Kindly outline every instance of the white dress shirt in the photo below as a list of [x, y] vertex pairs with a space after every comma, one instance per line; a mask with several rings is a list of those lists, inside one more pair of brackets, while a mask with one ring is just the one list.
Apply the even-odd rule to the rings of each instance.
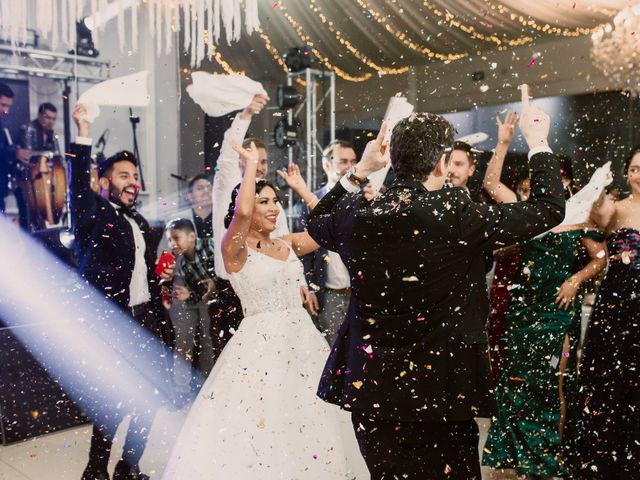
[[[213, 182], [212, 191], [213, 212], [212, 217], [213, 227], [215, 272], [217, 276], [228, 280], [229, 276], [224, 267], [221, 245], [222, 239], [226, 231], [224, 224], [224, 219], [227, 213], [233, 190], [242, 180], [242, 173], [239, 156], [230, 145], [230, 141], [234, 140], [237, 144], [242, 144], [251, 121], [242, 119], [238, 113], [230, 128], [225, 132], [220, 154], [218, 158]], [[281, 205], [279, 205], [280, 213], [277, 218], [276, 228], [270, 238], [277, 238], [290, 234], [286, 219], [286, 215]]]
[[[143, 235], [137, 223], [127, 215], [123, 215], [131, 226], [135, 245], [135, 258], [133, 271], [129, 287], [129, 306], [136, 306], [150, 301], [150, 294], [147, 276], [147, 268], [145, 259], [146, 243]], [[109, 203], [119, 212], [119, 206], [111, 202]]]
[[327, 268], [325, 284], [326, 288], [337, 290], [341, 290], [350, 287], [350, 278], [348, 270], [342, 261], [340, 256], [338, 253], [331, 251], [327, 251], [328, 257], [326, 267]]

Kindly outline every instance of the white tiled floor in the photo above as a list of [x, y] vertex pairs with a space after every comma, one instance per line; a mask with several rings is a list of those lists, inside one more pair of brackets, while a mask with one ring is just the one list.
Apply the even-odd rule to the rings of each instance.
[[[91, 434], [90, 424], [36, 438], [23, 442], [0, 448], [0, 480], [79, 480], [87, 461]], [[174, 441], [188, 409], [186, 408], [179, 412], [160, 411], [153, 425], [146, 450], [141, 462], [141, 470], [151, 476], [152, 480], [160, 479]], [[123, 422], [119, 429], [111, 459], [109, 470], [112, 472], [121, 452], [122, 445], [121, 440], [126, 431], [127, 422]], [[489, 419], [478, 419], [480, 430], [480, 446], [484, 445], [489, 424]], [[490, 469], [483, 467], [483, 480], [490, 480], [494, 478]]]

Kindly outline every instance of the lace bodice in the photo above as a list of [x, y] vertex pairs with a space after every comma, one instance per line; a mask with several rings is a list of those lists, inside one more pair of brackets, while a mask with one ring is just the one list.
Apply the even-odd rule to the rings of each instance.
[[302, 302], [300, 294], [300, 288], [303, 275], [303, 265], [288, 245], [289, 254], [286, 260], [279, 260], [268, 256], [248, 247], [248, 253], [246, 263], [240, 271], [230, 275], [230, 281], [236, 293], [240, 299], [245, 317], [261, 313], [282, 311], [297, 308], [302, 308]]

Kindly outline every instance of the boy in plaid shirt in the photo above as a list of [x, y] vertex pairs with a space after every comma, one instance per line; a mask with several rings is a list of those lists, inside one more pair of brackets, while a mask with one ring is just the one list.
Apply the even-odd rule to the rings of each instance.
[[169, 222], [165, 230], [172, 252], [176, 257], [176, 263], [173, 276], [183, 276], [185, 285], [174, 285], [174, 295], [177, 299], [191, 303], [203, 301], [209, 305], [209, 312], [212, 313], [212, 306], [215, 302], [215, 279], [213, 238], [198, 238], [192, 220], [180, 218]]
[[[197, 238], [194, 222], [188, 219], [177, 219], [169, 222], [164, 230], [172, 252], [176, 258], [175, 265], [166, 270], [162, 277], [166, 281], [171, 281], [173, 297], [197, 308], [200, 315], [188, 315], [179, 312], [172, 318], [175, 335], [175, 352], [184, 358], [206, 377], [211, 369], [221, 350], [220, 341], [213, 323], [215, 310], [217, 308], [215, 284], [213, 238]], [[185, 370], [181, 363], [174, 365], [174, 382], [177, 391], [188, 399], [191, 392], [201, 387], [201, 381], [190, 369]]]

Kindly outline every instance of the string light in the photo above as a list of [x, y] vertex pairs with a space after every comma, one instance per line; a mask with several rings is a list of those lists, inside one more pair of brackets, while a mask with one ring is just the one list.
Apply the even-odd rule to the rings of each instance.
[[227, 74], [234, 75], [245, 75], [245, 71], [237, 71], [232, 68], [229, 63], [224, 60], [222, 56], [215, 47], [210, 41], [209, 33], [206, 29], [204, 32], [204, 42], [208, 47], [209, 57], [214, 59], [222, 68]]
[[[535, 39], [530, 36], [506, 39], [494, 34], [488, 35], [478, 31], [474, 26], [464, 24], [456, 19], [456, 16], [446, 9], [442, 10], [427, 0], [423, 0], [422, 5], [442, 20], [437, 23], [445, 22], [448, 26], [457, 28], [474, 39], [495, 44], [498, 50], [503, 51], [510, 47], [520, 46], [532, 43]], [[441, 60], [446, 63], [470, 56], [469, 52], [442, 54], [414, 41], [403, 32], [396, 29], [387, 22], [382, 14], [369, 6], [365, 0], [355, 1], [378, 23], [406, 47], [431, 59]], [[592, 28], [578, 27], [574, 29], [555, 27], [548, 24], [542, 25], [533, 19], [514, 12], [505, 5], [493, 3], [489, 0], [484, 0], [488, 10], [496, 11], [502, 15], [508, 15], [511, 21], [516, 21], [526, 27], [548, 35], [575, 37], [592, 34], [604, 27], [604, 23]], [[329, 20], [315, 0], [311, 0], [309, 7], [329, 29], [339, 43], [344, 46], [351, 55], [381, 75], [394, 75], [406, 73], [410, 67], [406, 66], [392, 68], [379, 65], [359, 50], [350, 42], [342, 36], [341, 32], [335, 29], [333, 22]], [[328, 57], [321, 54], [303, 28], [286, 10], [282, 2], [277, 2], [274, 7], [281, 10], [285, 18], [301, 39], [310, 47], [312, 52], [325, 67], [335, 72], [340, 78], [352, 82], [363, 82], [372, 77], [371, 72], [360, 75], [352, 75], [332, 64]], [[264, 46], [284, 72], [288, 72], [288, 68], [269, 37], [262, 29], [258, 27], [257, 32]], [[207, 41], [211, 56], [222, 68], [226, 73], [244, 75], [245, 71], [236, 71], [223, 59], [221, 54]], [[611, 16], [614, 12], [600, 8], [590, 7], [589, 9], [601, 14]]]
[[304, 29], [290, 16], [280, 1], [277, 6], [291, 25], [296, 31], [301, 40], [307, 44], [311, 49], [312, 53], [323, 63], [326, 68], [335, 72], [339, 77], [352, 82], [362, 82], [367, 80], [372, 77], [371, 73], [367, 73], [357, 76], [352, 75], [332, 64], [327, 57], [321, 54], [313, 44], [310, 38], [304, 33]]
[[490, 9], [497, 10], [501, 14], [508, 14], [510, 19], [513, 21], [517, 21], [522, 25], [550, 35], [569, 37], [576, 37], [586, 35], [590, 35], [604, 27], [604, 22], [592, 28], [578, 27], [574, 29], [555, 27], [548, 24], [541, 25], [532, 18], [531, 17], [527, 18], [524, 16], [514, 12], [507, 7], [501, 4], [495, 4], [488, 0], [484, 0]]
[[394, 75], [406, 73], [410, 67], [390, 68], [378, 65], [361, 52], [342, 36], [340, 32], [334, 29], [333, 22], [329, 21], [322, 11], [320, 7], [316, 4], [315, 0], [310, 1], [309, 8], [317, 14], [323, 24], [327, 25], [328, 29], [333, 33], [337, 41], [344, 45], [352, 55], [366, 65], [375, 70], [381, 75]]
[[270, 39], [260, 26], [257, 30], [259, 35], [262, 40], [265, 47], [271, 54], [274, 59], [282, 68], [285, 72], [289, 71], [282, 57], [275, 47], [274, 48]]
[[469, 57], [468, 53], [443, 54], [435, 52], [425, 46], [421, 46], [410, 39], [405, 33], [397, 31], [389, 24], [386, 22], [381, 14], [369, 6], [362, 0], [356, 0], [359, 5], [364, 9], [380, 24], [390, 33], [394, 36], [406, 46], [411, 49], [426, 56], [431, 59], [436, 58], [434, 59], [442, 60], [446, 63], [462, 58]]
[[423, 6], [427, 8], [437, 16], [441, 18], [444, 17], [445, 21], [450, 25], [461, 30], [473, 38], [483, 41], [495, 43], [496, 45], [501, 46], [505, 43], [509, 46], [521, 46], [532, 42], [534, 39], [529, 36], [525, 36], [515, 39], [501, 39], [496, 34], [486, 35], [477, 31], [474, 26], [465, 25], [458, 21], [455, 16], [447, 10], [443, 11], [436, 6], [431, 4], [426, 0], [423, 0]]

